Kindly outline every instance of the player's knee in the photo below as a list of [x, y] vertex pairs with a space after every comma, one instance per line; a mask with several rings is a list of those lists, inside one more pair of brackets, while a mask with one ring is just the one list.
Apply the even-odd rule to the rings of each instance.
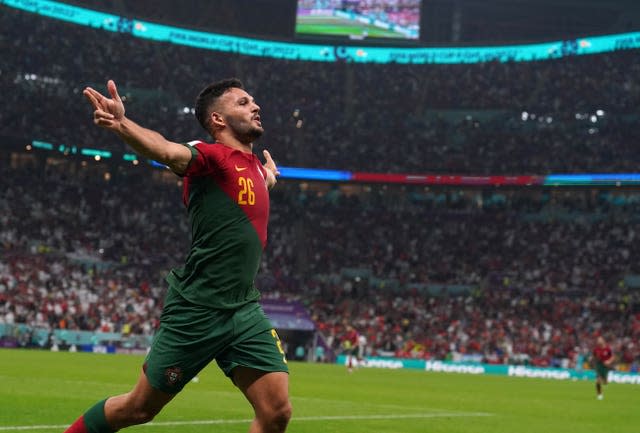
[[154, 409], [153, 406], [148, 406], [140, 402], [136, 402], [135, 399], [127, 398], [116, 402], [116, 404], [111, 405], [109, 420], [113, 428], [120, 429], [133, 425], [143, 424], [151, 421], [155, 417], [161, 408]]
[[292, 406], [290, 402], [291, 401], [287, 401], [285, 405], [283, 406], [279, 412], [278, 416], [287, 423], [288, 423], [291, 418], [293, 410]]
[[134, 401], [130, 401], [127, 409], [127, 413], [129, 420], [128, 424], [132, 425], [143, 424], [150, 422], [159, 412], [161, 408], [157, 408], [152, 405], [142, 403], [138, 403]]
[[285, 405], [279, 409], [276, 413], [274, 422], [277, 426], [281, 427], [283, 432], [288, 424], [292, 416], [292, 411], [293, 411], [291, 403], [288, 400]]
[[145, 408], [135, 408], [131, 414], [132, 421], [136, 424], [144, 424], [149, 422], [153, 420], [153, 418], [157, 415], [158, 411], [152, 410]]
[[270, 427], [268, 431], [279, 432], [277, 433], [284, 432], [291, 418], [292, 414], [292, 406], [290, 402], [286, 400], [286, 402], [271, 410], [265, 423]]

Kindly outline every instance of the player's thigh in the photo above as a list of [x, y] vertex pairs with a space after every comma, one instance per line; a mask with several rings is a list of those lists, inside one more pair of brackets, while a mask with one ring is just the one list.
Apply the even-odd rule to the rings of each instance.
[[285, 353], [278, 335], [258, 303], [247, 305], [235, 313], [232, 322], [234, 336], [231, 342], [216, 357], [216, 361], [225, 374], [233, 380], [235, 376], [231, 373], [238, 367], [245, 367], [265, 372], [281, 372], [288, 373], [288, 365]]
[[230, 342], [232, 334], [231, 321], [232, 314], [225, 311], [218, 311], [192, 304], [185, 300], [178, 294], [170, 290], [166, 300], [161, 319], [161, 324], [155, 336], [150, 350], [145, 361], [144, 370], [149, 382], [153, 388], [169, 394], [177, 394], [201, 370], [217, 356]]
[[234, 314], [233, 320], [235, 336], [233, 340], [216, 358], [218, 365], [233, 381], [244, 394], [254, 408], [258, 418], [270, 418], [274, 416], [287, 420], [290, 415], [291, 409], [288, 392], [288, 365], [285, 353], [278, 335], [276, 331], [258, 303], [245, 306]]
[[233, 378], [234, 382], [243, 393], [254, 408], [258, 417], [262, 414], [270, 414], [291, 411], [288, 389], [289, 385], [289, 375], [285, 372], [270, 372], [262, 371], [246, 367], [236, 367], [233, 372]]

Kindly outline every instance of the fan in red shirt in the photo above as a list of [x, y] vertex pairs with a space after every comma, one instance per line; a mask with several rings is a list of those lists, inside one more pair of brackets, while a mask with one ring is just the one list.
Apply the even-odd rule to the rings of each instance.
[[608, 373], [613, 367], [614, 356], [610, 346], [605, 341], [604, 337], [599, 336], [595, 347], [592, 352], [596, 371], [596, 385], [597, 397], [599, 400], [603, 400], [602, 385], [607, 385], [607, 379]]

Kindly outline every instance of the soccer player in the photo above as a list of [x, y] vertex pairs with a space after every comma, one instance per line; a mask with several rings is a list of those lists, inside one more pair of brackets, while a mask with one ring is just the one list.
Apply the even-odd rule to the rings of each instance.
[[602, 401], [603, 397], [602, 386], [607, 384], [608, 373], [612, 368], [614, 358], [613, 353], [610, 347], [602, 336], [598, 336], [596, 346], [593, 350], [593, 356], [596, 374], [596, 383], [597, 399]]
[[357, 360], [355, 360], [358, 348], [358, 338], [359, 334], [351, 325], [347, 325], [345, 334], [342, 337], [342, 346], [345, 354], [347, 358], [347, 369], [350, 374], [356, 366], [357, 368]]
[[83, 93], [94, 108], [93, 120], [95, 124], [115, 133], [139, 154], [162, 163], [184, 179], [183, 200], [187, 208], [192, 231], [191, 248], [183, 267], [173, 269], [166, 278], [169, 286], [158, 329], [137, 383], [129, 393], [108, 398], [94, 405], [67, 429], [66, 433], [101, 433], [114, 432], [125, 427], [148, 422], [202, 369], [214, 359], [222, 370], [242, 392], [253, 407], [255, 416], [249, 428], [249, 433], [285, 432], [291, 413], [288, 388], [288, 366], [279, 338], [258, 302], [259, 296], [254, 281], [266, 241], [269, 210], [269, 189], [275, 185], [278, 170], [268, 151], [264, 150], [265, 164], [252, 153], [253, 143], [263, 132], [259, 107], [238, 79], [226, 79], [203, 88], [196, 101], [195, 114], [201, 125], [213, 138], [213, 144], [197, 141], [185, 145], [169, 141], [155, 131], [142, 127], [125, 116], [125, 108], [114, 82], [109, 79], [107, 86], [110, 98], [91, 88], [86, 88]]

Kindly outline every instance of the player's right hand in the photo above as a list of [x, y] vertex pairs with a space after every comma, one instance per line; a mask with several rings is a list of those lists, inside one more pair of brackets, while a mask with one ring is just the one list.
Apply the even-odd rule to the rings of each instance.
[[120, 121], [124, 118], [125, 110], [123, 102], [117, 90], [116, 83], [112, 80], [108, 80], [107, 87], [111, 98], [106, 97], [91, 87], [84, 88], [83, 94], [94, 108], [94, 123], [99, 126], [109, 129], [119, 129]]

